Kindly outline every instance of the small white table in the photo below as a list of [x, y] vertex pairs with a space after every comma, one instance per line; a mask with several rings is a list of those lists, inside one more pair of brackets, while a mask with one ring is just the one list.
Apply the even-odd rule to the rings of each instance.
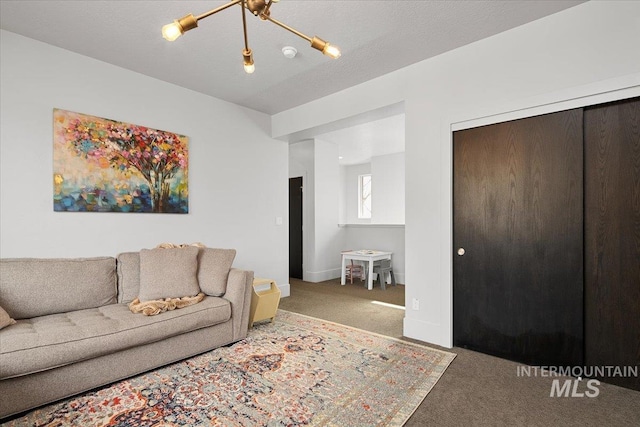
[[368, 290], [373, 290], [373, 271], [374, 261], [386, 259], [391, 260], [392, 252], [379, 251], [375, 250], [357, 250], [353, 251], [348, 251], [342, 252], [341, 286], [346, 284], [345, 275], [345, 269], [347, 260], [351, 260], [368, 261], [368, 267], [369, 269], [367, 285]]

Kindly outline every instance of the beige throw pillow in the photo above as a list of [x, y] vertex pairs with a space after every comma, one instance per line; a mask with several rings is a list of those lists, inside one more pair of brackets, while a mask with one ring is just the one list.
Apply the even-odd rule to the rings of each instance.
[[229, 271], [236, 255], [236, 249], [201, 248], [198, 257], [198, 282], [202, 291], [206, 294], [212, 296], [223, 296], [226, 292], [226, 288]]
[[143, 302], [168, 298], [178, 298], [197, 295], [200, 291], [197, 278], [198, 258], [198, 247], [189, 246], [184, 248], [152, 249], [141, 249], [140, 254], [140, 281], [139, 300]]
[[0, 306], [0, 329], [2, 329], [6, 327], [7, 326], [12, 325], [16, 323], [16, 321], [10, 317], [8, 313]]

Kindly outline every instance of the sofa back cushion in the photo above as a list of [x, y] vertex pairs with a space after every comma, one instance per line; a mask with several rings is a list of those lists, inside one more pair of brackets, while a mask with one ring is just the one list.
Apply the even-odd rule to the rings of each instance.
[[21, 319], [103, 306], [116, 303], [116, 266], [114, 257], [96, 257], [94, 258], [45, 259], [24, 258], [16, 259], [1, 259], [0, 264], [0, 304], [13, 319]]
[[[236, 255], [236, 249], [200, 248], [198, 255], [198, 270], [197, 277], [199, 286], [202, 292], [211, 296], [223, 296], [226, 292], [226, 287], [228, 275]], [[127, 252], [117, 255], [118, 297], [118, 303], [129, 303], [139, 296], [140, 288], [140, 252]]]
[[201, 248], [198, 254], [198, 282], [201, 290], [206, 294], [212, 296], [221, 296], [226, 293], [227, 279], [233, 262], [236, 255], [236, 249]]
[[197, 295], [200, 291], [197, 278], [198, 262], [197, 258], [199, 249], [193, 245], [181, 248], [169, 248], [141, 249], [140, 254], [140, 285], [138, 298], [143, 302], [169, 298], [178, 298]]
[[140, 286], [140, 252], [127, 252], [126, 253], [122, 253], [117, 256], [118, 299], [118, 303], [129, 303], [138, 297]]

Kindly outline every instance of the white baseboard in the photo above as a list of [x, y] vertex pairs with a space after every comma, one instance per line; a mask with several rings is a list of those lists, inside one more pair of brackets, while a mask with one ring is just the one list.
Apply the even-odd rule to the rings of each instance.
[[305, 271], [303, 274], [303, 280], [309, 282], [315, 283], [334, 279], [339, 278], [341, 272], [340, 268], [336, 268], [338, 269], [333, 269], [322, 271], [313, 272], [309, 271]]
[[411, 318], [405, 316], [403, 324], [403, 335], [409, 338], [416, 339], [428, 343], [435, 344], [443, 347], [450, 348], [452, 347], [452, 341], [451, 336], [447, 334], [443, 334], [443, 329], [442, 325], [424, 321], [419, 319]]
[[290, 295], [290, 284], [288, 283], [284, 283], [286, 284], [282, 284], [278, 285], [279, 290], [280, 288], [281, 294], [281, 298], [289, 297]]

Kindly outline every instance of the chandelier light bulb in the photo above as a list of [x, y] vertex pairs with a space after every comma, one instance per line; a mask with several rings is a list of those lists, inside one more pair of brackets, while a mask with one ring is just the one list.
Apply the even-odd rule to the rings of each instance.
[[243, 59], [244, 69], [247, 74], [251, 74], [255, 71], [255, 67], [252, 55], [252, 53], [251, 49], [243, 49], [242, 56], [243, 54]]
[[173, 22], [162, 27], [162, 32], [163, 38], [169, 41], [173, 41], [175, 40], [187, 31], [197, 27], [197, 18], [192, 15], [193, 14], [189, 14], [181, 18], [173, 21]]
[[329, 43], [316, 36], [309, 39], [311, 43], [311, 47], [320, 51], [324, 54], [332, 58], [333, 59], [338, 59], [341, 55], [340, 49], [336, 46], [332, 45]]
[[180, 26], [177, 21], [175, 21], [162, 27], [162, 32], [163, 38], [169, 41], [174, 41], [183, 34], [182, 30]]
[[340, 49], [336, 46], [327, 43], [324, 49], [323, 50], [323, 54], [324, 54], [332, 58], [332, 59], [336, 59], [340, 57], [341, 55]]

